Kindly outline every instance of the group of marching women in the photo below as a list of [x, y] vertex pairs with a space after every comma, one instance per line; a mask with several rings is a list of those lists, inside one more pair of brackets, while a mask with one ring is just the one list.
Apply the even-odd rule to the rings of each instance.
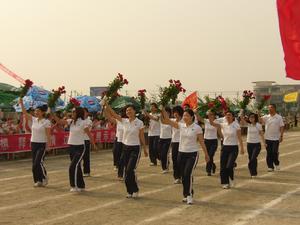
[[[200, 146], [205, 156], [207, 176], [210, 176], [216, 172], [216, 165], [213, 160], [218, 147], [221, 142], [220, 173], [221, 186], [226, 190], [234, 186], [234, 170], [239, 153], [244, 154], [244, 149], [240, 125], [248, 126], [247, 139], [247, 149], [249, 160], [248, 166], [251, 178], [255, 178], [257, 174], [257, 158], [261, 150], [261, 142], [266, 147], [267, 153], [266, 159], [269, 172], [280, 169], [279, 164], [279, 144], [283, 139], [284, 125], [282, 117], [276, 113], [276, 105], [269, 105], [269, 115], [262, 116], [252, 113], [246, 118], [242, 112], [237, 119], [231, 111], [224, 112], [223, 117], [217, 117], [214, 112], [208, 110], [206, 118], [199, 116], [197, 112], [188, 108], [184, 109], [180, 106], [176, 106], [171, 109], [167, 107], [159, 109], [156, 103], [151, 104], [150, 113], [143, 111], [144, 116], [150, 119], [148, 134], [149, 150], [146, 146], [144, 126], [144, 122], [136, 117], [137, 112], [133, 105], [127, 106], [123, 112], [119, 114], [112, 109], [104, 99], [102, 103], [105, 117], [116, 124], [116, 139], [113, 151], [114, 165], [120, 180], [125, 179], [127, 198], [137, 198], [139, 191], [137, 180], [136, 171], [143, 149], [145, 157], [149, 154], [150, 166], [156, 166], [160, 163], [163, 175], [169, 172], [169, 152], [171, 148], [173, 169], [174, 183], [183, 185], [183, 202], [193, 204], [193, 173], [198, 163]], [[90, 172], [89, 157], [89, 149], [94, 143], [90, 130], [90, 122], [84, 110], [80, 107], [73, 110], [72, 119], [65, 120], [53, 117], [59, 123], [70, 126], [70, 134], [68, 142], [70, 146], [70, 159], [69, 176], [71, 192], [80, 192], [84, 190], [85, 186], [83, 175], [89, 176]], [[34, 186], [46, 186], [48, 181], [46, 170], [43, 164], [45, 153], [50, 142], [50, 124], [44, 116], [46, 109], [41, 107], [36, 109], [35, 116], [32, 117], [32, 149]], [[84, 175], [81, 169], [81, 160], [84, 160]], [[265, 128], [265, 134], [263, 130], [263, 124]], [[21, 100], [21, 105], [25, 111]]]

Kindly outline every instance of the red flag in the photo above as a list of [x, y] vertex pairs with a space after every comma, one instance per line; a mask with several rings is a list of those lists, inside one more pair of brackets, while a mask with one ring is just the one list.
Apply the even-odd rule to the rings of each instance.
[[190, 108], [194, 109], [197, 108], [198, 104], [198, 98], [196, 90], [195, 92], [194, 92], [191, 94], [183, 101], [182, 106], [183, 108], [185, 105], [189, 105], [190, 107]]
[[297, 80], [300, 80], [300, 0], [277, 0], [277, 5], [279, 17], [279, 23], [282, 43], [285, 55], [286, 71], [287, 77]]

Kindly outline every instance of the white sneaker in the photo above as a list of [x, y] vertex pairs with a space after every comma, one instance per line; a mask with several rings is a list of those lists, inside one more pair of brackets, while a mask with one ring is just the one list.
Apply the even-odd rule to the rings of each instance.
[[250, 177], [252, 178], [250, 179], [254, 179], [258, 177], [255, 175]]
[[165, 174], [166, 174], [170, 171], [168, 170], [164, 170], [160, 173]]
[[174, 182], [174, 184], [181, 184], [181, 180], [180, 179], [176, 179]]
[[84, 192], [85, 190], [85, 188], [77, 188], [77, 192]]
[[116, 167], [115, 166], [113, 170], [115, 171], [118, 171], [118, 168]]
[[42, 182], [36, 182], [35, 184], [34, 182], [34, 187], [42, 187], [43, 186]]
[[268, 168], [267, 172], [268, 171], [269, 172], [273, 172], [275, 170], [272, 168]]
[[156, 164], [152, 163], [150, 163], [149, 166], [156, 166]]
[[187, 203], [188, 205], [192, 205], [193, 203], [193, 197], [191, 196], [187, 196]]
[[280, 165], [276, 165], [278, 166], [275, 166], [275, 170], [278, 171], [280, 171]]
[[229, 184], [226, 184], [221, 186], [223, 187], [221, 188], [225, 189], [229, 189], [230, 188]]
[[236, 185], [235, 184], [234, 179], [233, 181], [230, 177], [229, 179], [229, 187], [232, 188]]
[[73, 187], [70, 189], [70, 192], [77, 192], [77, 188]]
[[182, 202], [187, 202], [187, 198], [186, 197], [182, 199]]
[[44, 186], [44, 187], [48, 185], [48, 179], [49, 181], [48, 177], [45, 177], [45, 179], [43, 179], [42, 186]]
[[83, 177], [90, 177], [90, 173], [85, 173], [87, 174], [83, 174]]
[[132, 198], [133, 197], [132, 194], [128, 194], [127, 193], [126, 198]]
[[132, 198], [138, 198], [139, 196], [138, 192], [134, 192], [132, 195]]

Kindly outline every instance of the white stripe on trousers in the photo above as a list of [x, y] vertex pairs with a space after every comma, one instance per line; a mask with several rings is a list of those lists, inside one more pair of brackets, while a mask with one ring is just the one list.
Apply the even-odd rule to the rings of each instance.
[[76, 165], [75, 170], [75, 174], [74, 172], [75, 176], [74, 174], [75, 178], [75, 180], [74, 178], [75, 182], [75, 187], [78, 188], [77, 181], [77, 177], [78, 167], [79, 163], [81, 163], [83, 157], [85, 152], [85, 144], [83, 145], [84, 147], [84, 149], [82, 154], [79, 160]]
[[194, 171], [197, 165], [199, 157], [199, 152], [198, 150], [197, 154], [193, 168], [191, 173], [190, 180], [190, 194], [192, 194], [193, 184], [193, 177]]
[[136, 172], [137, 167], [139, 163], [141, 155], [141, 151], [142, 151], [140, 146], [139, 151], [139, 153], [136, 164], [134, 170], [134, 172], [136, 184], [138, 184]]
[[47, 177], [44, 166], [44, 159], [46, 151], [46, 146], [47, 146], [46, 144], [43, 155], [40, 162], [40, 165], [42, 169], [43, 174], [46, 180]]

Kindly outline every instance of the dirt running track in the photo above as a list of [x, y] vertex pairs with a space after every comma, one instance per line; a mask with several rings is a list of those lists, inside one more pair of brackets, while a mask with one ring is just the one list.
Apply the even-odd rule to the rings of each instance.
[[[136, 200], [125, 198], [125, 184], [118, 181], [112, 166], [112, 156], [111, 151], [92, 153], [92, 177], [85, 179], [87, 188], [85, 193], [75, 194], [69, 192], [68, 177], [68, 168], [69, 160], [68, 156], [47, 157], [46, 166], [50, 178], [48, 188], [32, 188], [31, 161], [27, 160], [0, 162], [0, 225], [25, 225], [29, 224], [36, 225], [60, 224], [73, 225], [132, 224], [136, 225], [147, 224], [170, 224], [237, 225], [249, 224], [258, 225], [291, 224], [300, 225], [300, 132], [290, 132], [285, 135], [285, 139], [280, 148], [281, 170], [270, 174], [266, 171], [265, 150], [259, 155], [259, 176], [254, 180], [249, 179], [249, 173], [247, 167], [247, 153], [243, 156], [239, 155], [236, 173], [236, 187], [230, 190], [221, 190], [218, 175], [207, 177], [205, 173], [203, 154], [201, 154], [199, 163], [195, 173], [194, 186], [196, 203], [190, 207], [181, 202], [182, 196], [182, 185], [174, 185], [171, 172], [167, 174], [161, 174], [161, 167], [150, 167], [148, 159], [142, 157], [138, 169], [138, 177], [140, 188], [140, 198]], [[215, 159], [219, 162], [219, 149]]]

